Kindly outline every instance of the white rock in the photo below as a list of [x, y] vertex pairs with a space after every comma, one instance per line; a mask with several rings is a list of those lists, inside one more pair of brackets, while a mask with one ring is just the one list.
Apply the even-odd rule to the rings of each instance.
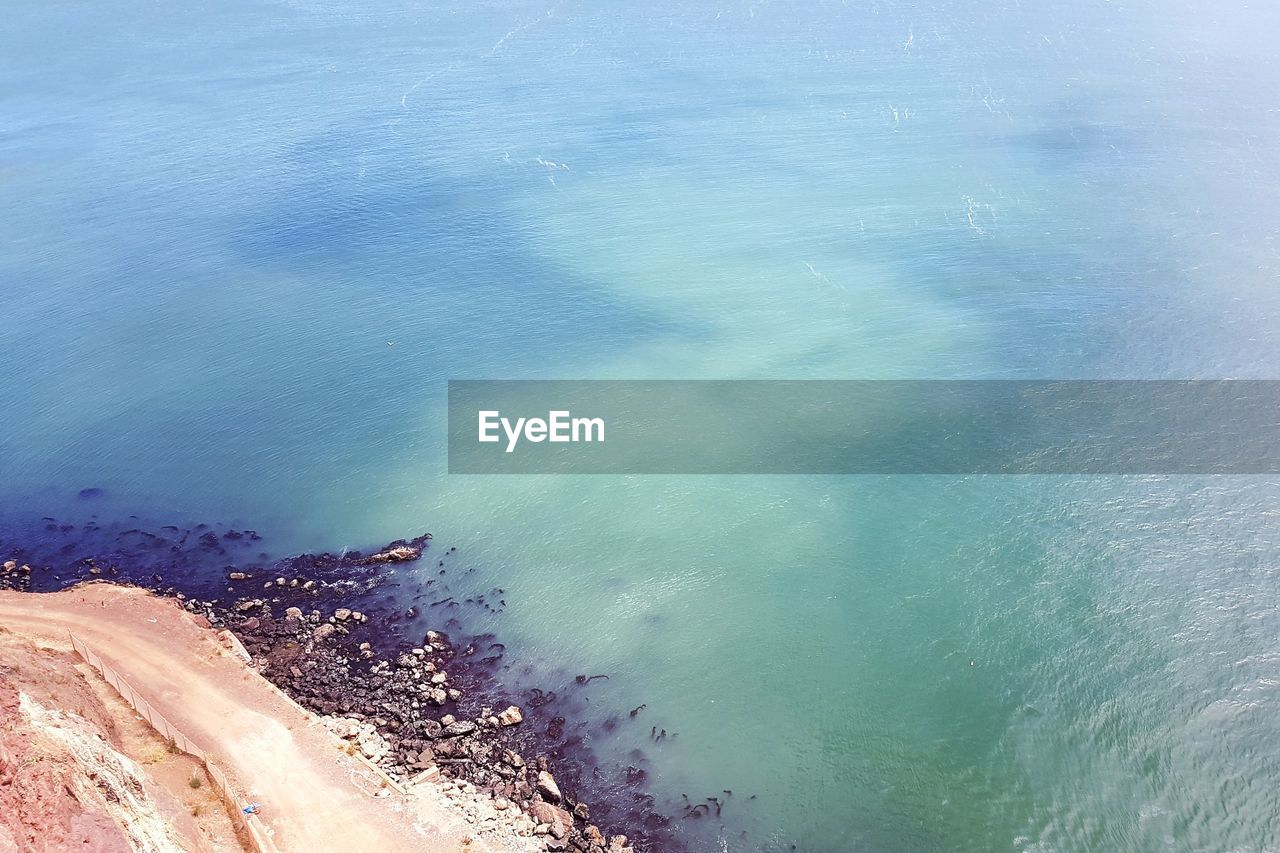
[[560, 802], [562, 796], [561, 792], [552, 775], [546, 771], [539, 771], [537, 778], [537, 788], [548, 801], [556, 803]]
[[519, 724], [523, 721], [523, 717], [521, 709], [514, 705], [510, 705], [496, 716], [497, 721], [503, 726], [511, 726]]

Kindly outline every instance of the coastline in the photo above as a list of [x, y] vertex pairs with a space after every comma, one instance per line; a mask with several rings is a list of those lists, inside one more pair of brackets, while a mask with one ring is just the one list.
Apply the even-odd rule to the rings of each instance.
[[[27, 593], [49, 592], [93, 584], [139, 588], [174, 601], [211, 631], [227, 629], [249, 654], [247, 665], [346, 742], [346, 752], [372, 762], [397, 785], [425, 786], [462, 816], [479, 838], [524, 838], [540, 850], [615, 853], [682, 849], [669, 818], [655, 811], [642, 767], [628, 767], [614, 801], [590, 799], [582, 780], [599, 771], [553, 691], [530, 690], [520, 697], [498, 677], [505, 646], [492, 634], [468, 633], [460, 610], [467, 606], [500, 612], [502, 590], [460, 601], [444, 592], [445, 561], [456, 549], [430, 555], [439, 566], [419, 587], [432, 591], [431, 601], [407, 606], [389, 591], [405, 580], [400, 571], [426, 564], [431, 535], [393, 542], [371, 553], [303, 554], [278, 560], [225, 561], [261, 541], [254, 531], [164, 528], [158, 533], [89, 523], [81, 527], [44, 520], [51, 541], [25, 545], [9, 536], [0, 537], [0, 587]], [[209, 577], [209, 562], [225, 566], [217, 577]], [[129, 539], [127, 547], [104, 548], [104, 536], [118, 546]], [[211, 558], [191, 564], [193, 554]]]

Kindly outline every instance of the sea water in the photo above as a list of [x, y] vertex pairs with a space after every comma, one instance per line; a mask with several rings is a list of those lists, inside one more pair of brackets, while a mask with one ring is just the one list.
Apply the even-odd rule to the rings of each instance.
[[0, 508], [43, 515], [86, 512], [79, 489], [101, 488], [93, 513], [245, 523], [267, 533], [276, 551], [364, 547], [428, 529], [509, 602], [492, 626], [532, 682], [596, 673], [587, 716], [624, 723], [592, 744], [613, 768], [641, 750], [659, 806], [679, 817], [683, 796], [724, 800], [722, 815], [681, 823], [703, 849], [836, 851], [1261, 849], [1278, 846], [1280, 488], [1273, 478], [725, 477], [464, 477], [445, 474], [445, 381], [462, 378], [1275, 378], [1280, 323], [1275, 8], [1206, 2], [533, 3], [241, 2], [173, 6], [53, 1], [8, 7], [0, 44]]

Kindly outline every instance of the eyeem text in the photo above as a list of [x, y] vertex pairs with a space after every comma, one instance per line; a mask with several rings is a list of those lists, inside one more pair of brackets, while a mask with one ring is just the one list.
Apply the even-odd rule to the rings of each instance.
[[483, 443], [495, 443], [501, 440], [500, 430], [506, 437], [506, 452], [511, 453], [521, 439], [536, 443], [544, 441], [557, 442], [603, 442], [605, 438], [605, 424], [602, 418], [572, 417], [570, 411], [558, 410], [549, 411], [547, 419], [518, 417], [515, 421], [502, 416], [498, 410], [480, 410], [478, 414], [478, 440]]

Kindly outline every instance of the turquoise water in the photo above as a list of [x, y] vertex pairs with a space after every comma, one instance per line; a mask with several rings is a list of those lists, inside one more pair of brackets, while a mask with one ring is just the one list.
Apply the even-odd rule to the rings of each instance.
[[[445, 475], [444, 393], [447, 378], [670, 378], [1275, 377], [1280, 323], [1280, 150], [1273, 46], [1280, 10], [1180, 3], [574, 4], [214, 3], [171, 9], [106, 0], [12, 5], [0, 37], [0, 504], [59, 515], [86, 485], [106, 490], [97, 512], [226, 520], [268, 531], [277, 549], [356, 548], [425, 529], [461, 552], [482, 579], [507, 588], [509, 608], [495, 628], [533, 674], [610, 673], [592, 702], [601, 718], [646, 702], [648, 719], [597, 746], [605, 755], [645, 749], [663, 800], [735, 790], [719, 826], [699, 825], [699, 844], [736, 850], [1252, 850], [1278, 847], [1280, 485], [1268, 478], [470, 478]], [[649, 744], [654, 722], [680, 737]]]

